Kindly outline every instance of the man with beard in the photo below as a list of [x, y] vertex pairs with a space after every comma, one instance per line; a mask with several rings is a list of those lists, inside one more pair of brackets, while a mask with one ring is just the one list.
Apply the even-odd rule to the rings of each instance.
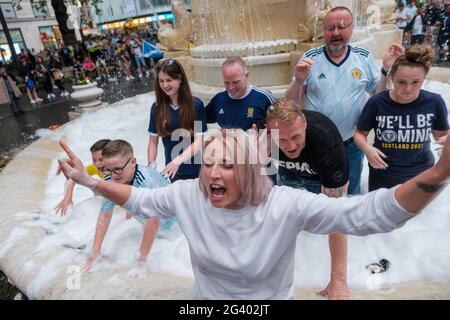
[[[360, 114], [368, 97], [367, 93], [373, 94], [385, 90], [388, 71], [397, 57], [401, 55], [404, 49], [399, 45], [393, 44], [389, 47], [383, 58], [383, 64], [380, 72], [371, 53], [366, 49], [348, 45], [353, 34], [354, 23], [351, 11], [345, 7], [335, 7], [327, 13], [324, 23], [324, 45], [318, 48], [309, 50], [305, 53], [296, 66], [294, 78], [285, 94], [286, 98], [297, 102], [304, 99], [304, 109], [321, 112], [333, 121], [339, 130], [345, 145], [349, 168], [349, 194], [360, 194], [360, 180], [362, 169], [363, 154], [353, 141], [353, 135]], [[333, 244], [330, 243], [331, 262], [332, 266], [330, 283], [322, 293], [332, 299], [343, 299], [348, 298], [348, 291], [346, 271], [346, 261], [347, 241], [346, 236], [342, 235], [335, 239]]]

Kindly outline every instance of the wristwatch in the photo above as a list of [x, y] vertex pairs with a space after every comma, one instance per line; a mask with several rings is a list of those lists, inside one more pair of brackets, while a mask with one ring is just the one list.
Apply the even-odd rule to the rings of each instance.
[[382, 66], [381, 68], [381, 74], [385, 76], [386, 78], [388, 75], [388, 71], [386, 71]]

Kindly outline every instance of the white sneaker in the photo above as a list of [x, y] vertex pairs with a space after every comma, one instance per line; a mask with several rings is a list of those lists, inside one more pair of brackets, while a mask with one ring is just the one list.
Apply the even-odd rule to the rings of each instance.
[[52, 98], [56, 98], [56, 97], [52, 92], [51, 94]]
[[31, 100], [31, 104], [34, 104], [38, 101], [33, 100]]
[[140, 73], [138, 77], [141, 78], [144, 76], [141, 74]]
[[48, 100], [51, 100], [52, 98], [51, 94], [48, 94], [47, 97]]
[[53, 85], [53, 89], [56, 89], [59, 88], [55, 85]]
[[135, 78], [135, 77], [131, 75], [128, 77], [132, 80], [136, 79]]
[[150, 76], [150, 72], [148, 71], [146, 71], [146, 76], [149, 77]]
[[70, 95], [68, 91], [65, 91], [65, 95], [66, 97]]
[[130, 79], [130, 77], [126, 77], [126, 80], [129, 81]]
[[36, 100], [36, 102], [41, 102], [44, 100], [38, 97]]

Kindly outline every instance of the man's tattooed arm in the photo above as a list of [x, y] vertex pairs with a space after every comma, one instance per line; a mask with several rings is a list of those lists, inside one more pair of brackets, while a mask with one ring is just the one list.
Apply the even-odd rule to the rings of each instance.
[[333, 197], [338, 198], [346, 195], [347, 194], [344, 188], [345, 187], [331, 188], [326, 188], [322, 186], [321, 189], [322, 193], [328, 196], [329, 197]]
[[439, 191], [446, 185], [442, 184], [429, 184], [419, 181], [416, 184], [417, 188], [425, 192], [426, 193], [434, 193]]

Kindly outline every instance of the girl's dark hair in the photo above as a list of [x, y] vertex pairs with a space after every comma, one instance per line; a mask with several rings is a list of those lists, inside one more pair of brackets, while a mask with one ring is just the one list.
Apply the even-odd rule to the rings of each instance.
[[171, 101], [169, 97], [161, 88], [159, 84], [159, 76], [160, 72], [163, 72], [173, 79], [180, 79], [181, 81], [178, 94], [178, 102], [180, 110], [179, 117], [179, 123], [180, 127], [189, 131], [192, 136], [194, 133], [195, 108], [193, 99], [188, 80], [182, 65], [176, 59], [169, 59], [158, 62], [156, 66], [155, 86], [156, 104], [156, 127], [158, 135], [164, 137], [171, 134], [175, 128], [172, 127], [170, 113]]
[[393, 76], [395, 75], [397, 71], [399, 66], [420, 67], [424, 69], [426, 75], [427, 75], [434, 60], [434, 53], [433, 49], [429, 46], [425, 45], [414, 45], [407, 49], [406, 49], [405, 53], [398, 57], [392, 66], [390, 70], [390, 75]]

